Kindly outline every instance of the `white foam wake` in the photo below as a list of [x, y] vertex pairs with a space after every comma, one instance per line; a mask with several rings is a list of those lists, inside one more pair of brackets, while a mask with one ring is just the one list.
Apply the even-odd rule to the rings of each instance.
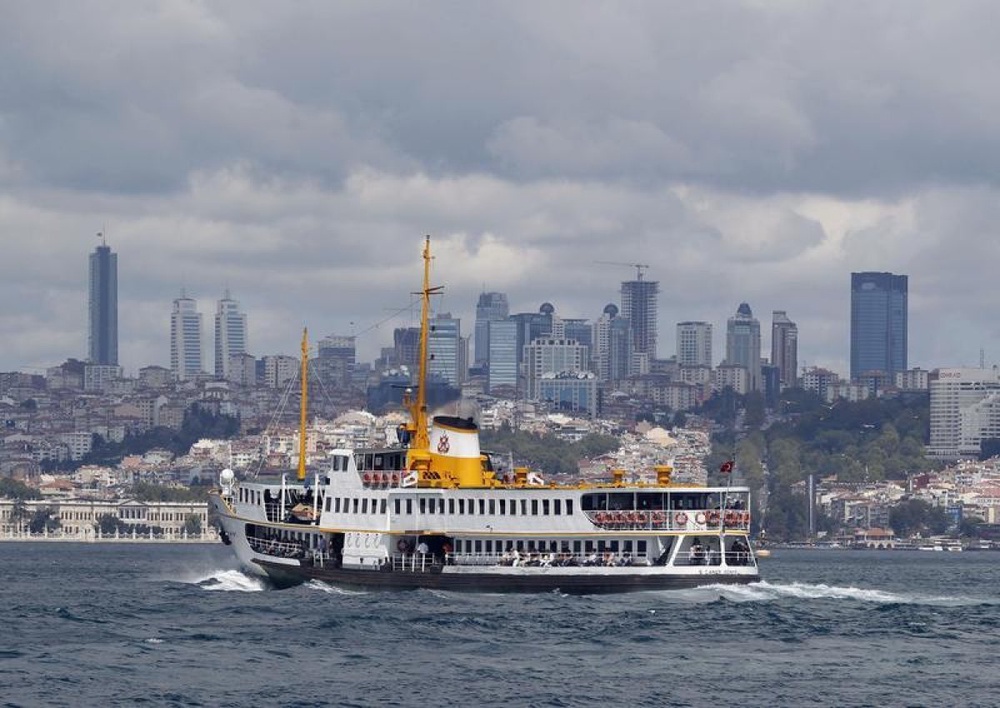
[[266, 581], [262, 578], [252, 577], [238, 570], [216, 570], [205, 576], [185, 582], [197, 585], [206, 590], [219, 591], [258, 592], [266, 589]]
[[850, 600], [878, 604], [913, 604], [947, 606], [959, 606], [975, 604], [982, 604], [983, 599], [959, 596], [939, 596], [899, 593], [882, 590], [861, 588], [852, 586], [845, 587], [822, 584], [811, 584], [795, 582], [788, 584], [773, 584], [763, 581], [746, 585], [720, 585], [708, 586], [700, 590], [710, 590], [714, 596], [721, 596], [735, 602], [768, 601], [780, 600], [785, 598]]

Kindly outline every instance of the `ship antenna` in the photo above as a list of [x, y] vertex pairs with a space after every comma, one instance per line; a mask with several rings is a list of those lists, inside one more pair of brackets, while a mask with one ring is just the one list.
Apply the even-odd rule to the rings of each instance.
[[308, 372], [308, 330], [304, 327], [301, 345], [301, 389], [299, 435], [299, 454], [297, 475], [298, 481], [304, 481], [306, 477], [306, 434], [307, 412]]

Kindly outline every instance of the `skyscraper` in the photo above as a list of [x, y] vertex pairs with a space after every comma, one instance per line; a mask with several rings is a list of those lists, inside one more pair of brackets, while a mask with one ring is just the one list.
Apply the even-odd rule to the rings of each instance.
[[506, 294], [497, 292], [485, 292], [480, 294], [476, 309], [476, 314], [474, 338], [474, 359], [473, 366], [477, 368], [481, 367], [489, 361], [489, 322], [506, 320], [509, 315], [509, 307]]
[[176, 379], [183, 381], [197, 376], [202, 373], [202, 315], [196, 310], [196, 301], [182, 292], [181, 297], [173, 301], [173, 310], [171, 316], [171, 369]]
[[640, 273], [637, 280], [621, 282], [621, 316], [628, 319], [631, 323], [633, 340], [633, 354], [647, 354], [649, 360], [656, 359], [657, 335], [657, 298], [659, 291], [658, 281], [643, 281]]
[[494, 393], [501, 387], [514, 394], [518, 387], [518, 362], [517, 339], [518, 325], [514, 320], [506, 319], [502, 321], [488, 321], [488, 337], [489, 347], [488, 354], [489, 366], [487, 378], [487, 392]]
[[699, 321], [678, 322], [676, 331], [677, 347], [677, 363], [682, 366], [713, 366], [713, 329], [710, 323]]
[[538, 338], [525, 347], [527, 394], [528, 400], [538, 400], [542, 378], [552, 378], [558, 375], [569, 374], [577, 375], [585, 372], [585, 363], [588, 359], [587, 347], [573, 340], [549, 338]]
[[777, 368], [780, 386], [782, 388], [794, 387], [797, 382], [797, 325], [788, 318], [785, 311], [773, 310], [771, 350], [771, 364]]
[[748, 391], [761, 391], [761, 356], [760, 325], [758, 320], [754, 318], [750, 306], [745, 302], [740, 304], [735, 315], [729, 318], [727, 324], [727, 338], [726, 361], [729, 365], [741, 366], [747, 370], [748, 378]]
[[410, 371], [414, 376], [419, 367], [420, 341], [420, 329], [415, 327], [395, 328], [393, 335], [394, 342], [393, 353], [393, 361], [395, 365], [408, 367]]
[[356, 358], [356, 340], [354, 336], [336, 335], [330, 335], [320, 340], [317, 347], [318, 351], [316, 361], [319, 378], [325, 384], [334, 388], [349, 386], [357, 363]]
[[247, 319], [245, 314], [240, 312], [238, 301], [231, 299], [229, 291], [226, 290], [222, 299], [217, 302], [217, 308], [215, 316], [215, 374], [217, 378], [228, 379], [230, 371], [230, 356], [246, 354], [247, 349]]
[[882, 272], [860, 272], [851, 274], [851, 378], [855, 379], [867, 371], [884, 371], [892, 381], [895, 373], [907, 370], [908, 304], [908, 276]]
[[89, 362], [93, 364], [118, 365], [117, 271], [117, 256], [102, 240], [102, 245], [97, 247], [89, 257]]
[[466, 359], [460, 351], [463, 340], [461, 336], [461, 323], [460, 318], [453, 318], [450, 313], [440, 313], [430, 320], [430, 331], [428, 335], [428, 374], [433, 375], [438, 375], [451, 386], [460, 386], [465, 378], [461, 369], [463, 363]]
[[601, 315], [593, 325], [593, 369], [601, 382], [625, 380], [629, 375], [632, 351], [632, 333], [630, 323], [627, 318], [619, 316], [619, 307], [612, 302], [604, 307]]

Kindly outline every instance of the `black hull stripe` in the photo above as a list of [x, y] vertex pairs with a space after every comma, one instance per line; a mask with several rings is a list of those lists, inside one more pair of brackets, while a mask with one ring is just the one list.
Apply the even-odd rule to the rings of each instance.
[[314, 567], [292, 567], [259, 560], [255, 562], [265, 570], [277, 586], [287, 587], [311, 580], [317, 580], [338, 586], [367, 589], [402, 590], [429, 589], [494, 593], [530, 593], [558, 591], [570, 594], [604, 594], [673, 589], [685, 589], [714, 584], [745, 584], [759, 581], [759, 575], [709, 575], [683, 576], [662, 574], [652, 575], [526, 575], [458, 573], [417, 573], [350, 570]]

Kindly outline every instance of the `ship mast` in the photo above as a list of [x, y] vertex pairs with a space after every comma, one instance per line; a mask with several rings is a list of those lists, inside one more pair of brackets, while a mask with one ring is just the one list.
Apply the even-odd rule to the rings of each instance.
[[410, 449], [409, 461], [412, 465], [418, 459], [426, 459], [430, 443], [428, 434], [427, 417], [426, 387], [428, 363], [428, 344], [430, 296], [441, 291], [441, 286], [430, 287], [430, 236], [426, 236], [423, 252], [424, 269], [422, 290], [420, 294], [422, 299], [421, 318], [418, 380], [415, 400], [409, 405], [413, 428], [413, 443]]
[[304, 327], [301, 344], [301, 363], [300, 370], [301, 388], [299, 434], [299, 451], [297, 477], [298, 481], [304, 481], [306, 477], [306, 441], [308, 374], [308, 353], [309, 355], [307, 328]]

